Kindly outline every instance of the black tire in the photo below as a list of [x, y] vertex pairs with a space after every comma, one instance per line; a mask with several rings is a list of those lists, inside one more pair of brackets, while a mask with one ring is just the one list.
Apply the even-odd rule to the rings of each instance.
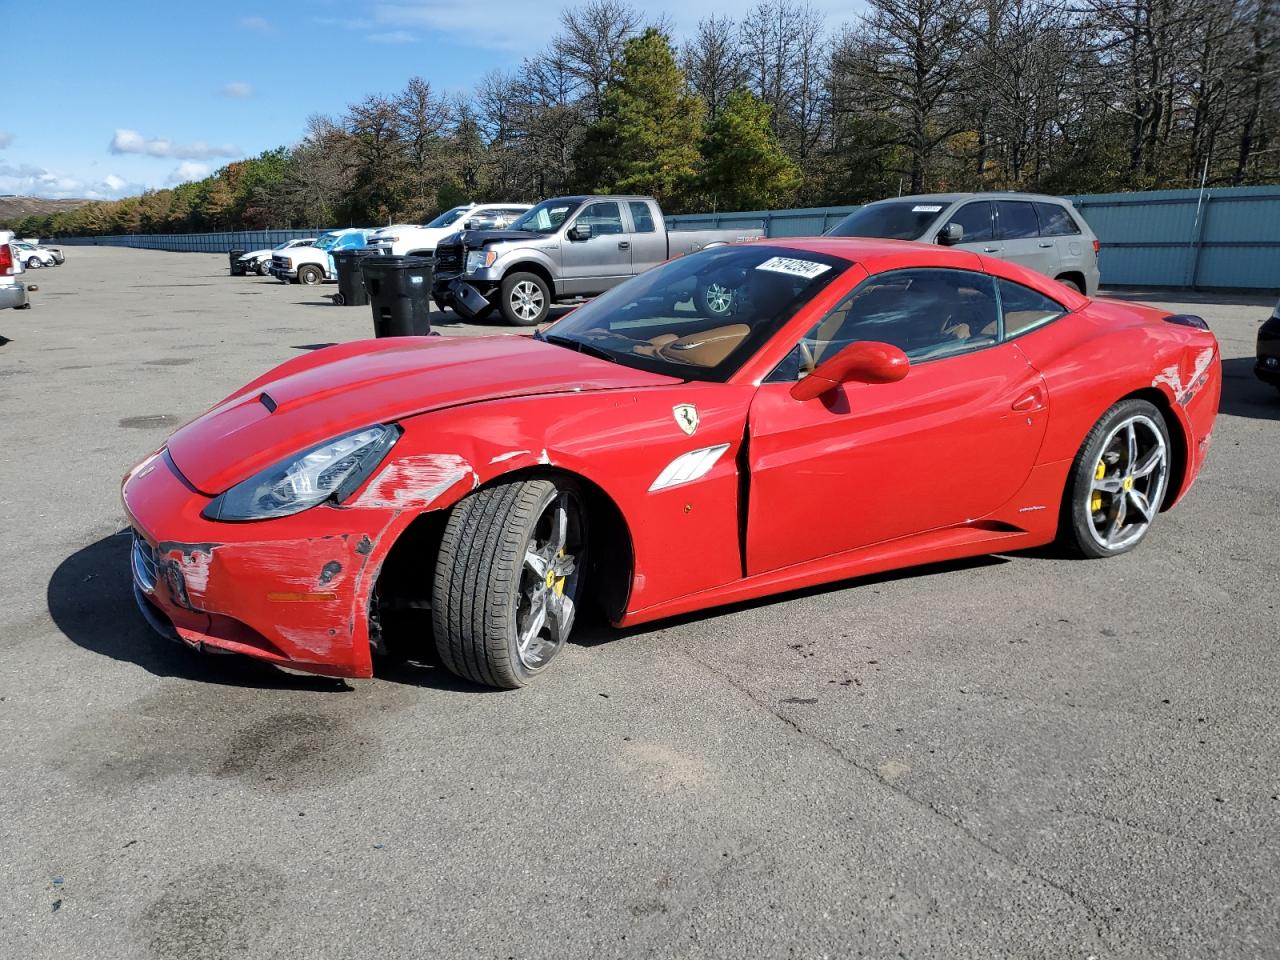
[[39, 258], [32, 256], [27, 260], [26, 265], [28, 269], [39, 269], [43, 267], [43, 263]]
[[255, 270], [260, 277], [265, 277], [270, 275], [270, 262], [266, 260], [262, 260], [257, 263]]
[[1073, 278], [1064, 276], [1056, 278], [1060, 283], [1069, 288], [1082, 295], [1084, 295], [1085, 291], [1080, 283]]
[[301, 267], [297, 270], [298, 283], [305, 285], [316, 285], [322, 282], [324, 278], [324, 272], [317, 266], [308, 264]]
[[545, 280], [537, 274], [525, 272], [517, 272], [504, 277], [501, 284], [498, 308], [505, 321], [512, 325], [525, 327], [536, 326], [546, 321], [551, 305], [551, 293]]
[[734, 294], [733, 288], [724, 283], [713, 280], [699, 280], [695, 288], [693, 301], [696, 311], [702, 316], [709, 319], [719, 319], [727, 317], [732, 313]]
[[[469, 495], [452, 508], [441, 541], [433, 580], [432, 615], [435, 644], [441, 663], [457, 675], [482, 685], [510, 689], [526, 685], [551, 662], [571, 631], [585, 571], [586, 515], [578, 488], [564, 479], [528, 479], [496, 484]], [[547, 568], [554, 585], [543, 585], [534, 567], [526, 563], [527, 550], [543, 555], [555, 548], [552, 541], [538, 545], [563, 503], [566, 515], [564, 549], [551, 557], [557, 565], [567, 560], [571, 570], [563, 579], [553, 575], [564, 567]], [[540, 595], [546, 624], [527, 632], [535, 640], [527, 647], [521, 647], [520, 630], [530, 624]], [[552, 605], [564, 612], [560, 615], [552, 614]], [[564, 629], [556, 631], [552, 619]]]
[[[1131, 399], [1116, 403], [1103, 415], [1086, 436], [1071, 468], [1061, 509], [1060, 543], [1070, 552], [1080, 557], [1097, 559], [1120, 555], [1137, 547], [1146, 536], [1168, 493], [1171, 461], [1171, 447], [1166, 420], [1157, 407], [1145, 400]], [[1100, 542], [1095, 532], [1100, 514], [1094, 511], [1090, 497], [1098, 470], [1110, 470], [1104, 459], [1112, 455], [1105, 449], [1107, 441], [1117, 427], [1135, 418], [1144, 418], [1158, 432], [1164, 453], [1161, 482], [1155, 492], [1148, 486], [1146, 493], [1156, 493], [1148, 502], [1150, 517], [1130, 542], [1112, 546]], [[1134, 489], [1131, 482], [1122, 493], [1107, 496], [1119, 497], [1126, 510], [1130, 509], [1127, 490]], [[1118, 462], [1111, 465], [1118, 475], [1129, 467]]]

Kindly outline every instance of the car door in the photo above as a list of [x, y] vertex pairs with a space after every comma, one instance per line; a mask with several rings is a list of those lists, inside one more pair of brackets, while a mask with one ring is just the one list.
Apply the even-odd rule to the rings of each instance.
[[965, 203], [950, 214], [942, 228], [954, 223], [959, 225], [963, 231], [961, 240], [953, 246], [981, 254], [998, 254], [1000, 247], [995, 243], [993, 207], [990, 201], [980, 200]]
[[[562, 291], [570, 295], [594, 295], [605, 291], [630, 276], [632, 259], [630, 239], [625, 229], [619, 202], [611, 200], [590, 202], [584, 205], [566, 227], [561, 244], [563, 277]], [[572, 240], [570, 235], [574, 227], [580, 224], [591, 226], [592, 234], [588, 240]]]
[[632, 274], [639, 274], [666, 260], [668, 256], [668, 249], [665, 225], [660, 226], [660, 215], [651, 201], [639, 200], [627, 201], [628, 211], [632, 227]]
[[[747, 516], [747, 574], [755, 574], [935, 529], [968, 524], [997, 510], [1019, 491], [1035, 463], [1048, 418], [1043, 380], [1015, 343], [1001, 341], [993, 278], [972, 270], [911, 269], [871, 276], [818, 324], [758, 390], [749, 413], [748, 457], [750, 476]], [[877, 340], [901, 346], [913, 360], [906, 378], [891, 384], [845, 384], [820, 399], [797, 402], [789, 391], [811, 360], [816, 363], [859, 340]]]
[[1055, 240], [1051, 237], [1041, 237], [1038, 217], [1032, 202], [1017, 200], [996, 200], [996, 239], [1002, 249], [998, 256], [1050, 276], [1057, 276], [1058, 257]]

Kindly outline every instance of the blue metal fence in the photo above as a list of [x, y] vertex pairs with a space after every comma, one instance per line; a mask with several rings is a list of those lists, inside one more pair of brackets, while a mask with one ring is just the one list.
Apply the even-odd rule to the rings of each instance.
[[[1098, 236], [1103, 248], [1100, 260], [1103, 283], [1110, 286], [1148, 286], [1280, 289], [1280, 186], [1074, 196], [1070, 198]], [[763, 229], [771, 237], [811, 236], [823, 233], [858, 206], [678, 215], [667, 218], [669, 225], [690, 229], [740, 226]], [[289, 239], [316, 235], [322, 231], [263, 230], [183, 235], [138, 235], [66, 239], [59, 243], [117, 245], [160, 250], [224, 253], [232, 248], [255, 249], [274, 246]]]
[[308, 230], [288, 230], [282, 229], [220, 232], [197, 234], [145, 234], [68, 238], [47, 241], [61, 245], [104, 245], [179, 252], [227, 253], [233, 249], [251, 250], [273, 248], [289, 240], [316, 237], [330, 228]]

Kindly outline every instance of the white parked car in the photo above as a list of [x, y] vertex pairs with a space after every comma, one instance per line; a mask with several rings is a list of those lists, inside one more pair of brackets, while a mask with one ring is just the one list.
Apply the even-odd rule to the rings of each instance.
[[316, 237], [290, 240], [273, 248], [250, 251], [238, 258], [238, 262], [244, 267], [245, 273], [254, 272], [260, 276], [269, 276], [273, 254], [302, 246], [314, 245]]
[[13, 241], [12, 246], [16, 255], [27, 268], [32, 269], [58, 265], [60, 261], [52, 251], [21, 241]]
[[17, 279], [23, 272], [23, 261], [18, 258], [14, 245], [12, 231], [0, 230], [0, 309], [6, 308], [25, 309], [30, 307], [25, 284]]
[[434, 256], [437, 242], [463, 229], [502, 229], [511, 224], [530, 208], [529, 204], [508, 203], [472, 204], [451, 208], [425, 225], [397, 224], [374, 231], [368, 240], [368, 246], [382, 254]]

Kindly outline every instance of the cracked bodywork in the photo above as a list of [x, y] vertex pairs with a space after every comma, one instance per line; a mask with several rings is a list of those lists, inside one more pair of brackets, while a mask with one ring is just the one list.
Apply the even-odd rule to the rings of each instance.
[[[375, 584], [395, 544], [420, 517], [444, 512], [478, 487], [512, 476], [569, 474], [618, 517], [609, 540], [592, 544], [592, 556], [620, 575], [609, 618], [624, 625], [897, 567], [1045, 544], [1054, 538], [1067, 474], [1086, 434], [1108, 408], [1127, 395], [1159, 401], [1185, 462], [1172, 480], [1166, 508], [1187, 492], [1205, 458], [1216, 412], [1221, 375], [1213, 334], [1164, 322], [1164, 313], [1132, 304], [1089, 300], [1020, 267], [958, 251], [879, 241], [796, 240], [835, 253], [868, 251], [766, 342], [725, 382], [687, 381], [614, 363], [526, 337], [436, 338], [344, 344], [295, 358], [235, 393], [174, 435], [124, 479], [123, 501], [137, 536], [153, 549], [157, 582], [142, 599], [149, 616], [195, 647], [239, 652], [315, 672], [358, 677], [371, 676], [370, 606]], [[1057, 298], [1067, 314], [1004, 345], [1006, 366], [1036, 388], [1037, 408], [1012, 416], [998, 376], [945, 380], [938, 371], [976, 368], [988, 350], [930, 363], [896, 385], [848, 384], [837, 397], [799, 402], [769, 376], [802, 336], [869, 276], [886, 270], [931, 265], [982, 269]], [[288, 517], [246, 522], [209, 521], [201, 513], [213, 498], [265, 468], [350, 430], [396, 423], [402, 432], [380, 465], [340, 503], [326, 502]], [[828, 505], [833, 491], [846, 511], [901, 531], [859, 544], [830, 543], [838, 524]], [[911, 418], [895, 412], [894, 391], [914, 383], [946, 394], [951, 404]], [[668, 485], [656, 483], [664, 468], [693, 451], [723, 449], [694, 481]], [[952, 483], [972, 441], [989, 444], [979, 483]], [[935, 526], [911, 529], [922, 504], [938, 515]], [[981, 424], [954, 411], [983, 403], [989, 414]], [[681, 406], [697, 410], [690, 433], [672, 415]], [[958, 493], [941, 509], [934, 483]], [[257, 400], [265, 390], [277, 404], [273, 411]]]

